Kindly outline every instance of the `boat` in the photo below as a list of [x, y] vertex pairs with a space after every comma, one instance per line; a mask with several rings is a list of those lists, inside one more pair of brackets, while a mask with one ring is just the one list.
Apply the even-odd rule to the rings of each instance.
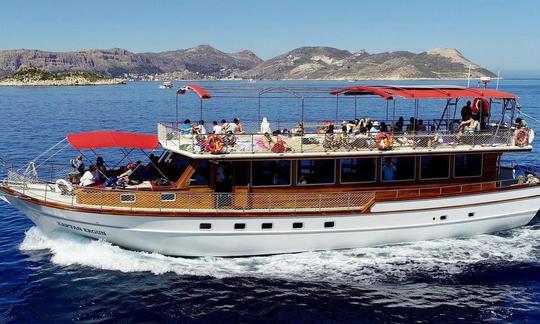
[[[98, 131], [68, 134], [61, 142], [20, 168], [9, 167], [0, 187], [0, 196], [24, 214], [45, 233], [62, 231], [110, 242], [127, 249], [190, 257], [210, 256], [233, 257], [354, 248], [493, 233], [527, 225], [540, 209], [540, 189], [537, 172], [531, 167], [504, 164], [503, 154], [532, 152], [531, 130], [516, 118], [522, 111], [515, 94], [495, 89], [452, 86], [385, 86], [353, 85], [341, 88], [305, 87], [205, 87], [190, 83], [176, 92], [177, 102], [189, 94], [196, 102], [202, 118], [205, 102], [225, 97], [229, 104], [233, 94], [244, 100], [251, 97], [259, 106], [250, 105], [252, 117], [258, 109], [255, 121], [238, 119], [237, 133], [203, 134], [188, 122], [180, 123], [178, 118], [188, 113], [177, 104], [176, 120], [157, 124], [157, 135], [115, 131]], [[115, 170], [113, 161], [108, 166], [105, 185], [99, 182], [86, 186], [79, 185], [80, 172], [66, 163], [48, 165], [63, 154], [57, 152], [67, 146], [81, 153], [87, 164], [94, 162], [90, 154], [97, 150], [118, 148], [125, 154], [135, 151], [149, 155], [149, 161]], [[279, 99], [281, 106], [287, 97], [297, 108], [287, 107], [288, 116], [299, 116], [294, 120], [282, 121], [272, 130], [265, 116], [261, 118], [261, 102]], [[335, 114], [333, 120], [308, 120], [304, 112], [306, 101], [329, 100], [322, 110]], [[478, 126], [461, 125], [460, 106], [466, 100], [472, 101], [470, 113]], [[130, 177], [138, 167], [153, 170], [148, 178], [133, 182]], [[338, 121], [339, 103], [348, 107], [352, 121]], [[395, 118], [398, 105], [414, 116], [407, 121]], [[385, 115], [372, 121], [359, 119], [358, 111], [365, 115], [377, 111]], [[441, 114], [438, 118], [421, 121], [420, 116], [426, 112]], [[117, 173], [132, 170], [123, 183]], [[360, 109], [374, 103], [381, 104], [368, 112]]]
[[171, 82], [173, 81], [165, 81], [158, 87], [161, 89], [172, 89], [174, 86], [175, 85]]

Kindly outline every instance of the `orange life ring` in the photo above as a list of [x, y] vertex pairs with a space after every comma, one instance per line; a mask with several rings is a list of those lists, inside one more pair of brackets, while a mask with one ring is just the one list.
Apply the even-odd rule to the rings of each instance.
[[484, 116], [489, 116], [490, 114], [490, 104], [488, 100], [481, 98], [475, 98], [472, 105], [472, 111], [474, 114], [478, 114], [481, 110]]
[[208, 138], [205, 145], [205, 150], [213, 154], [217, 154], [222, 153], [222, 151], [224, 147], [224, 141], [222, 137], [217, 135], [212, 135], [208, 137]]
[[376, 135], [375, 140], [375, 142], [379, 150], [391, 150], [393, 145], [393, 141], [392, 136], [390, 133], [384, 132], [380, 132]]
[[514, 135], [514, 142], [516, 146], [522, 147], [528, 144], [529, 142], [529, 133], [526, 129], [523, 128], [515, 130]]

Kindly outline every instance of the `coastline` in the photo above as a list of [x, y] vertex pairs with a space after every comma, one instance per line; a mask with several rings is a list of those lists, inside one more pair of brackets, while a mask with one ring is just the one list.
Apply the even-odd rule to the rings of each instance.
[[33, 80], [29, 81], [9, 80], [0, 80], [0, 87], [36, 87], [59, 86], [86, 86], [109, 85], [119, 85], [127, 83], [122, 79], [113, 79], [107, 80], [91, 81], [79, 79], [71, 80], [70, 78], [65, 80]]

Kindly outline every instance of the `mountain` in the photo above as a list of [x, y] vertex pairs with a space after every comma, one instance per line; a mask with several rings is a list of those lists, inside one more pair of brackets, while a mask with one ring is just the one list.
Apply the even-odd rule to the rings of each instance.
[[472, 77], [489, 76], [495, 76], [493, 73], [468, 60], [456, 49], [435, 49], [417, 54], [405, 51], [400, 51], [370, 54], [363, 50], [354, 53], [327, 47], [302, 47], [268, 60], [241, 75], [246, 78], [263, 79], [322, 79], [331, 80], [350, 79], [357, 80], [380, 79], [439, 79], [466, 78], [470, 65]]
[[275, 79], [357, 79], [431, 79], [466, 78], [470, 65], [472, 77], [494, 76], [493, 73], [466, 59], [458, 50], [441, 48], [419, 53], [400, 51], [371, 54], [363, 50], [352, 53], [348, 51], [329, 47], [302, 47], [264, 61], [251, 51], [245, 49], [235, 53], [225, 53], [206, 44], [191, 48], [154, 53], [136, 53], [117, 48], [103, 50], [93, 49], [68, 52], [51, 52], [25, 49], [0, 51], [0, 77], [12, 74], [26, 68], [35, 68], [52, 72], [90, 72], [112, 77], [118, 77], [126, 74], [142, 76], [156, 75], [161, 79], [199, 79], [234, 78]]

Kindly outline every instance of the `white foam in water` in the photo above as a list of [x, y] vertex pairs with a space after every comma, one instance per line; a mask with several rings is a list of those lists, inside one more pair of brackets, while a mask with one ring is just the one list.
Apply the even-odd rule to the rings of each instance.
[[459, 274], [468, 266], [480, 263], [521, 262], [538, 262], [538, 244], [540, 237], [540, 231], [529, 227], [519, 228], [504, 236], [492, 235], [482, 235], [465, 239], [446, 239], [350, 250], [315, 252], [261, 257], [239, 258], [185, 258], [169, 257], [154, 253], [129, 251], [103, 241], [98, 241], [64, 233], [44, 235], [38, 228], [34, 227], [27, 231], [26, 236], [19, 248], [24, 251], [49, 249], [52, 254], [51, 262], [60, 265], [78, 265], [125, 272], [150, 272], [157, 275], [170, 272], [180, 275], [210, 276], [219, 278], [241, 276], [246, 276], [308, 281], [326, 281], [339, 283], [370, 282], [388, 279], [405, 280], [416, 273], [427, 273], [435, 277]]

